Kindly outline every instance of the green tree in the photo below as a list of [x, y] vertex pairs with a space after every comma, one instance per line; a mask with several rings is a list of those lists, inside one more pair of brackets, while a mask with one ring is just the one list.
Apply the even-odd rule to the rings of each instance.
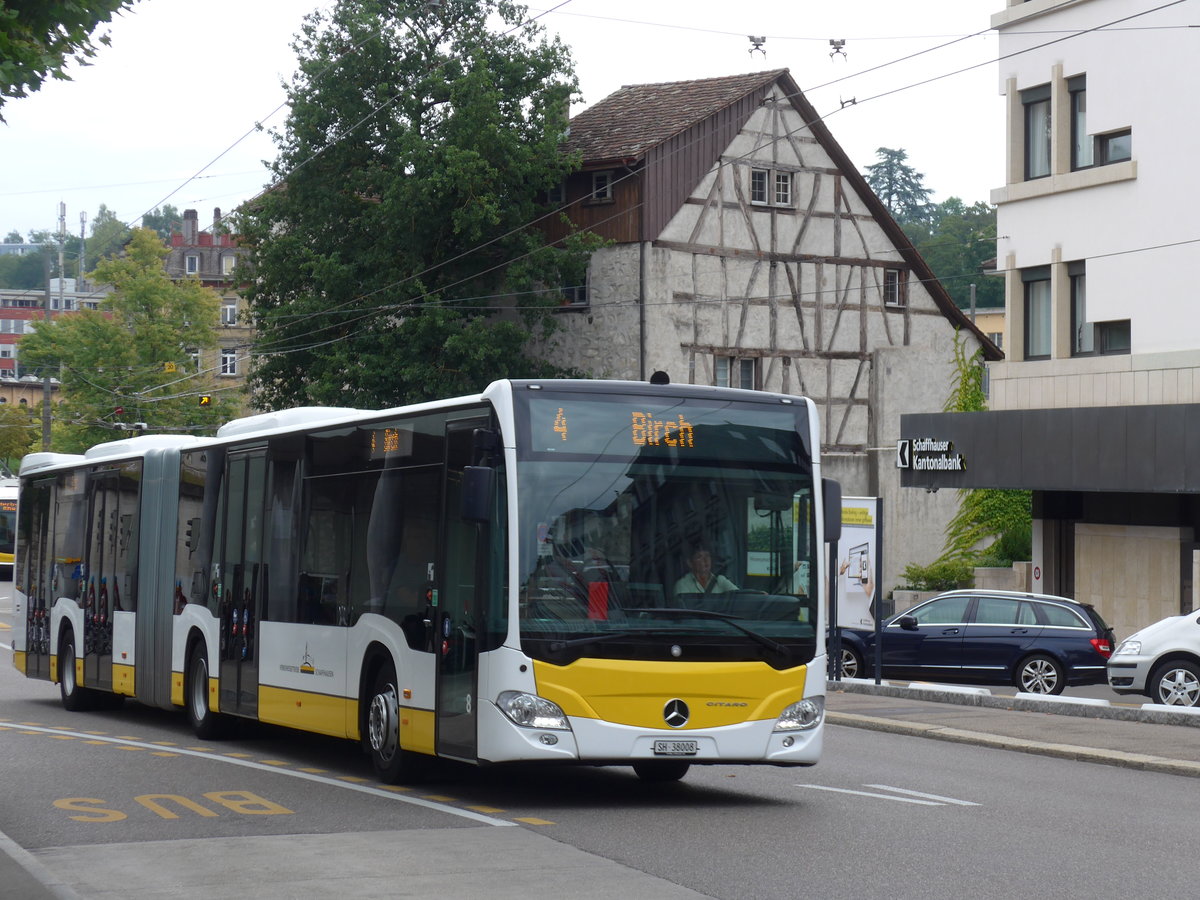
[[[519, 24], [524, 11], [507, 0], [457, 0], [436, 5], [408, 0], [339, 0], [330, 11], [312, 13], [295, 42], [299, 69], [289, 90], [290, 116], [276, 140], [280, 153], [272, 167], [278, 183], [239, 216], [233, 229], [250, 252], [255, 278], [246, 291], [258, 323], [257, 364], [251, 379], [257, 404], [273, 407], [304, 402], [384, 406], [473, 391], [496, 378], [555, 374], [526, 352], [531, 335], [543, 335], [561, 298], [536, 289], [564, 285], [568, 269], [586, 255], [590, 242], [577, 236], [566, 249], [543, 247], [542, 237], [525, 226], [541, 213], [536, 199], [579, 163], [560, 152], [568, 102], [577, 87], [567, 49], [532, 23]], [[518, 309], [494, 316], [495, 297], [518, 294]]]
[[26, 408], [10, 404], [0, 405], [0, 460], [12, 473], [17, 470], [21, 458], [30, 451], [40, 434], [40, 420], [33, 419]]
[[27, 290], [45, 289], [45, 250], [39, 248], [23, 254], [6, 254], [0, 257], [0, 288]]
[[899, 224], [923, 222], [929, 218], [929, 200], [932, 190], [924, 186], [924, 175], [906, 164], [907, 154], [906, 150], [881, 147], [876, 152], [879, 161], [866, 167], [865, 174], [867, 182]]
[[1004, 278], [983, 274], [983, 264], [996, 257], [996, 209], [991, 204], [981, 201], [968, 206], [959, 198], [952, 197], [942, 203], [930, 206], [928, 218], [919, 222], [912, 222], [902, 226], [905, 232], [957, 305], [963, 309], [970, 309], [971, 284], [975, 284], [976, 308], [1004, 307]]
[[[215, 347], [220, 297], [195, 281], [173, 282], [166, 273], [163, 261], [168, 252], [155, 232], [148, 229], [136, 229], [124, 256], [103, 261], [94, 274], [95, 281], [113, 285], [114, 291], [102, 301], [100, 311], [85, 310], [44, 323], [21, 340], [21, 360], [38, 375], [52, 374], [60, 378], [63, 402], [55, 408], [54, 448], [75, 453], [101, 441], [114, 440], [120, 428], [144, 422], [150, 431], [212, 432], [235, 411], [233, 402], [216, 393], [212, 373], [196, 373], [190, 350]], [[199, 408], [198, 395], [207, 393], [218, 398], [210, 407]]]
[[24, 243], [24, 237], [15, 229], [9, 232], [4, 239], [4, 243]]
[[83, 65], [98, 52], [95, 43], [107, 45], [111, 42], [106, 32], [95, 38], [93, 34], [101, 24], [110, 22], [114, 14], [132, 6], [134, 0], [89, 0], [85, 3], [74, 0], [4, 0], [0, 5], [0, 111], [8, 99], [23, 97], [37, 90], [47, 77], [70, 80], [64, 69], [71, 59]]
[[142, 227], [154, 230], [164, 242], [169, 240], [172, 233], [179, 233], [182, 229], [182, 217], [178, 209], [173, 204], [166, 204], [162, 208], [156, 207], [152, 212], [145, 214], [142, 218]]
[[[974, 489], [959, 492], [959, 509], [947, 526], [946, 542], [938, 562], [957, 561], [1000, 563], [1007, 566], [1015, 559], [1028, 559], [1031, 552], [1031, 492], [1018, 490]], [[973, 412], [986, 410], [986, 395], [983, 388], [984, 369], [981, 350], [968, 355], [966, 341], [960, 333], [956, 333], [954, 343], [955, 377], [944, 407], [945, 412]]]
[[85, 270], [90, 272], [98, 266], [102, 260], [118, 254], [129, 239], [131, 232], [128, 226], [111, 210], [105, 204], [101, 204], [97, 213], [91, 224], [91, 236], [86, 239], [85, 246], [86, 257], [84, 262]]

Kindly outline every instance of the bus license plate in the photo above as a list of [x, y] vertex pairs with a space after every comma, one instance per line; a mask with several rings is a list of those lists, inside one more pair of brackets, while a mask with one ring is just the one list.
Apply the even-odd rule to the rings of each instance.
[[655, 740], [653, 746], [653, 754], [661, 756], [691, 756], [698, 754], [698, 742], [694, 741], [672, 740]]

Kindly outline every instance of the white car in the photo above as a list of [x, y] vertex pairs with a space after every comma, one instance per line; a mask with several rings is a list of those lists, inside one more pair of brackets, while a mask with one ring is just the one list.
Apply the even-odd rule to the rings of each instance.
[[1107, 662], [1108, 684], [1117, 694], [1144, 694], [1157, 704], [1194, 707], [1200, 706], [1200, 608], [1185, 615], [1169, 617], [1138, 631], [1120, 644]]

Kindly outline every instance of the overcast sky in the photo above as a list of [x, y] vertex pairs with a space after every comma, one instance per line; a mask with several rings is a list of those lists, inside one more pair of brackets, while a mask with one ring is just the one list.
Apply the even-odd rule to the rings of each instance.
[[[529, 6], [530, 16], [553, 10], [539, 19], [572, 49], [584, 102], [574, 113], [625, 85], [682, 80], [787, 68], [858, 168], [871, 164], [878, 147], [903, 148], [938, 201], [954, 195], [972, 203], [1003, 184], [1003, 106], [998, 87], [995, 34], [988, 32], [991, 15], [1003, 9], [1004, 0], [925, 0], [911, 5], [888, 0], [834, 0], [820, 3], [789, 0], [570, 0], [563, 4], [542, 0]], [[0, 130], [0, 234], [57, 228], [58, 202], [66, 203], [67, 232], [79, 234], [81, 211], [91, 220], [102, 202], [129, 223], [162, 203], [198, 210], [202, 227], [210, 223], [213, 207], [230, 210], [259, 191], [268, 178], [262, 162], [275, 155], [268, 136], [253, 131], [255, 123], [282, 127], [282, 82], [295, 69], [291, 41], [305, 15], [325, 0], [207, 0], [200, 4], [166, 0], [142, 0], [110, 27], [112, 42], [90, 67], [72, 68], [73, 82], [52, 82], [28, 98], [7, 101]], [[765, 36], [764, 53], [752, 52], [748, 35]], [[843, 54], [831, 54], [830, 39], [845, 40]]]

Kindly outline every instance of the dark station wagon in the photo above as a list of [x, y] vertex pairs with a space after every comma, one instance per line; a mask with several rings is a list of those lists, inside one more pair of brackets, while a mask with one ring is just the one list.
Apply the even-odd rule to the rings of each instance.
[[[1068, 685], [1102, 684], [1106, 682], [1106, 664], [1114, 646], [1114, 634], [1094, 608], [1064, 597], [1004, 591], [960, 590], [941, 594], [887, 620], [882, 627], [882, 678], [1016, 686], [1022, 692], [1058, 694]], [[841, 628], [841, 658], [843, 677], [873, 677], [875, 631]]]

